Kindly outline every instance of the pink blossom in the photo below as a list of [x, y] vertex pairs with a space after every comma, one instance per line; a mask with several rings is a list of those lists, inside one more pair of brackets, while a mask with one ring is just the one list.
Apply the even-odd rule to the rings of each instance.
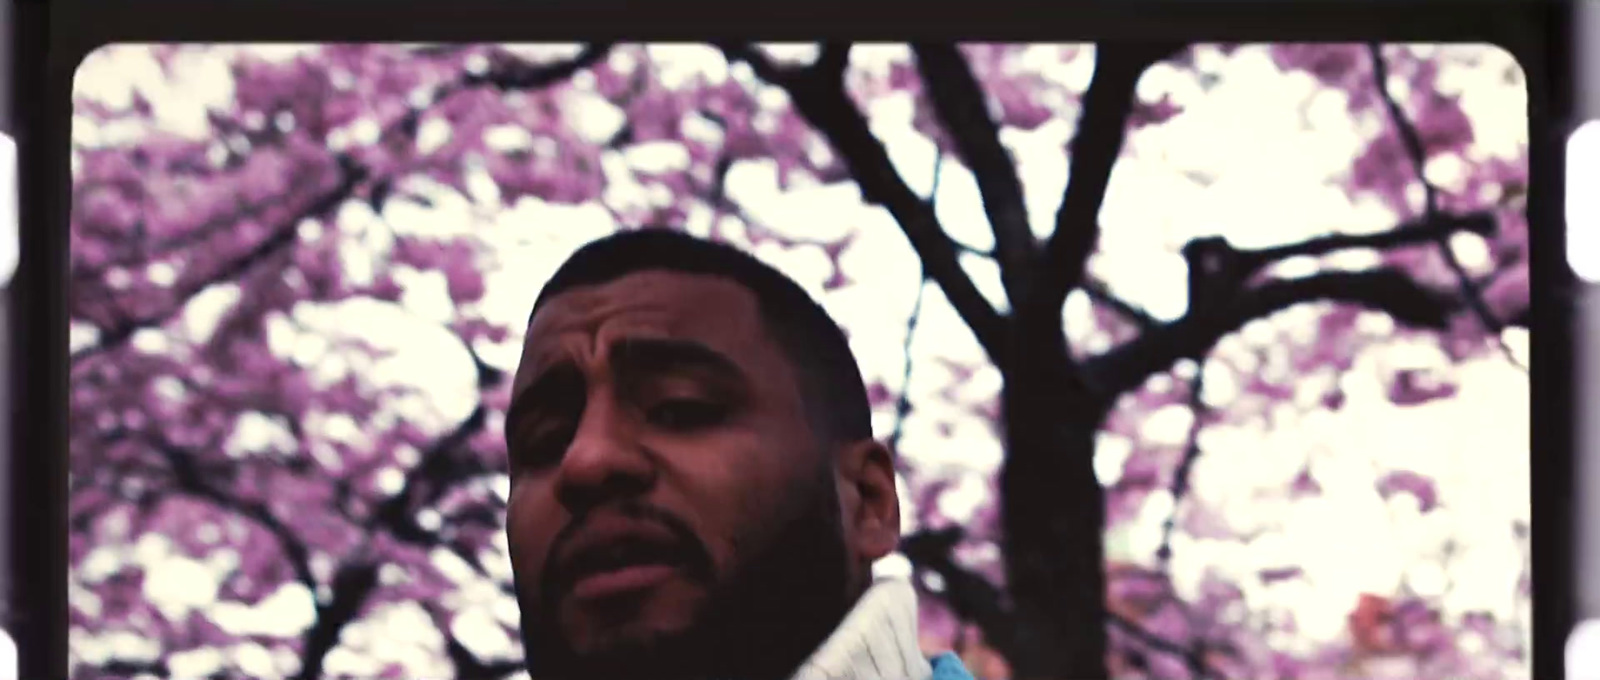
[[1427, 512], [1438, 505], [1438, 495], [1432, 480], [1417, 473], [1405, 470], [1397, 470], [1385, 474], [1378, 482], [1378, 491], [1386, 498], [1397, 493], [1406, 493], [1412, 495], [1419, 503], [1423, 512]]
[[1433, 372], [1412, 370], [1406, 370], [1395, 374], [1391, 379], [1389, 386], [1389, 399], [1397, 405], [1410, 406], [1455, 395], [1457, 387]]
[[1134, 127], [1140, 127], [1160, 124], [1182, 113], [1182, 108], [1173, 103], [1169, 94], [1163, 93], [1160, 99], [1153, 102], [1136, 101], [1129, 119], [1129, 126]]
[[458, 304], [463, 304], [475, 301], [482, 297], [485, 291], [483, 277], [480, 272], [470, 266], [473, 263], [457, 261], [445, 270], [447, 284], [450, 298]]

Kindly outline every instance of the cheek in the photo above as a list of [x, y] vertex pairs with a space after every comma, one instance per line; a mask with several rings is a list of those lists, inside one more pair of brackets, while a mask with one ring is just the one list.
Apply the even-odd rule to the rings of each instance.
[[514, 486], [507, 503], [507, 517], [506, 521], [509, 556], [517, 572], [535, 580], [542, 570], [545, 556], [559, 526], [555, 519], [560, 514], [544, 499], [549, 495], [530, 483], [525, 486]]
[[709, 447], [697, 447], [696, 456], [679, 459], [718, 461], [714, 464], [687, 466], [677, 471], [678, 483], [674, 494], [692, 508], [696, 525], [720, 572], [724, 574], [738, 570], [752, 555], [760, 552], [782, 528], [793, 514], [794, 499], [799, 495], [791, 482], [798, 476], [778, 462], [796, 454], [754, 437], [742, 437], [735, 441], [725, 441], [717, 448], [725, 453], [714, 457], [703, 456]]

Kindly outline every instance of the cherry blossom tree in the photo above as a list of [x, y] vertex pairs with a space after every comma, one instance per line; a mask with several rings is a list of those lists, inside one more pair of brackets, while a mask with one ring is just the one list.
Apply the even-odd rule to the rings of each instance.
[[746, 248], [804, 284], [846, 327], [873, 395], [875, 427], [899, 454], [908, 538], [882, 569], [916, 578], [929, 650], [955, 647], [981, 677], [1527, 677], [1527, 123], [1520, 70], [1494, 47], [1400, 45], [429, 45], [110, 46], [79, 69], [73, 138], [71, 451], [72, 661], [75, 677], [514, 677], [522, 673], [501, 517], [507, 491], [501, 423], [527, 311], [543, 279], [580, 244], [615, 230], [665, 225]]

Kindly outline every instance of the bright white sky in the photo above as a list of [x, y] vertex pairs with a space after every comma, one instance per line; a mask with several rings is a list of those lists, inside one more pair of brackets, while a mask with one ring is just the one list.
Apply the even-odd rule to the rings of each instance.
[[[1385, 400], [1379, 367], [1443, 365], [1437, 347], [1397, 344], [1368, 352], [1344, 381], [1348, 406], [1278, 424], [1215, 426], [1204, 432], [1194, 491], [1236, 528], [1273, 528], [1252, 543], [1178, 538], [1172, 567], [1180, 592], [1193, 593], [1207, 569], [1241, 585], [1251, 606], [1293, 609], [1302, 635], [1273, 643], [1296, 646], [1335, 640], [1360, 592], [1394, 593], [1402, 584], [1422, 594], [1442, 596], [1449, 614], [1487, 609], [1503, 620], [1520, 616], [1514, 590], [1524, 565], [1511, 523], [1528, 521], [1529, 391], [1526, 375], [1499, 357], [1457, 367], [1457, 396], [1402, 410]], [[1202, 49], [1198, 62], [1223, 76], [1208, 92], [1173, 68], [1153, 67], [1138, 88], [1147, 100], [1167, 92], [1185, 113], [1162, 126], [1135, 134], [1117, 167], [1102, 216], [1105, 231], [1093, 269], [1119, 295], [1167, 319], [1183, 313], [1185, 272], [1176, 250], [1192, 236], [1221, 233], [1241, 247], [1291, 242], [1331, 231], [1372, 231], [1391, 227], [1399, 218], [1375, 202], [1352, 204], [1330, 181], [1347, 168], [1372, 130], [1349, 119], [1341, 93], [1319, 90], [1309, 76], [1279, 72], [1261, 48], [1226, 54]], [[917, 294], [918, 264], [896, 224], [880, 209], [865, 207], [851, 184], [779, 190], [772, 163], [743, 162], [729, 175], [729, 196], [774, 231], [813, 239], [856, 238], [839, 262], [854, 284], [823, 294], [829, 264], [819, 247], [764, 247], [754, 252], [808, 286], [847, 329], [867, 379], [901, 388], [905, 323]], [[393, 202], [381, 217], [362, 206], [338, 214], [350, 272], [370, 271], [392, 233], [473, 233], [492, 249], [482, 315], [518, 329], [542, 281], [572, 249], [615, 228], [609, 213], [597, 205], [557, 206], [531, 198], [503, 206], [485, 177], [468, 196], [436, 191], [432, 209]], [[440, 324], [453, 313], [441, 274], [410, 276], [400, 304], [360, 300], [322, 308], [306, 305], [296, 315], [309, 336], [282, 320], [271, 327], [275, 347], [306, 358], [324, 353], [328, 333], [356, 333], [394, 351], [370, 375], [415, 386], [421, 396], [391, 404], [394, 415], [443, 431], [477, 403], [470, 360]], [[934, 357], [975, 365], [983, 355], [936, 287], [929, 287], [911, 357], [916, 367], [910, 391], [918, 412], [907, 422], [902, 447], [920, 474], [963, 481], [939, 505], [958, 522], [987, 500], [984, 480], [1000, 462], [1001, 448], [989, 425], [937, 394], [953, 379]], [[292, 585], [255, 607], [212, 601], [215, 585], [238, 561], [222, 550], [207, 563], [178, 555], [162, 536], [146, 536], [134, 545], [103, 547], [79, 568], [73, 601], [94, 602], [86, 586], [129, 562], [146, 568], [145, 595], [172, 613], [201, 609], [230, 631], [294, 635], [311, 622], [311, 595]], [[141, 47], [119, 47], [93, 54], [78, 72], [76, 96], [124, 102], [134, 87], [144, 92], [167, 129], [203, 135], [204, 106], [224, 104], [233, 95], [221, 49], [179, 61], [170, 82]], [[1525, 94], [1501, 78], [1512, 57], [1489, 50], [1475, 67], [1449, 62], [1440, 76], [1446, 90], [1460, 93], [1478, 138], [1470, 156], [1512, 158], [1526, 141]], [[444, 645], [419, 606], [403, 603], [365, 617], [328, 661], [329, 672], [359, 674], [398, 660], [420, 675], [449, 673], [432, 662]], [[1062, 147], [1073, 127], [1062, 121], [1028, 133], [1007, 129], [1037, 229], [1048, 230], [1067, 177]], [[881, 100], [868, 112], [871, 124], [913, 189], [930, 187], [934, 146], [910, 126], [910, 101]], [[499, 625], [516, 622], [515, 605], [499, 594], [465, 586], [454, 625], [476, 652], [497, 657], [514, 647]], [[937, 198], [938, 213], [957, 239], [982, 248], [992, 241], [971, 173], [947, 159]], [[231, 654], [256, 678], [291, 673], [295, 661], [244, 641], [234, 648], [196, 651], [169, 659], [179, 675], [204, 675]], [[1112, 558], [1149, 563], [1173, 500], [1156, 492], [1137, 520], [1112, 532]], [[1413, 470], [1437, 480], [1443, 507], [1425, 514], [1406, 501], [1381, 499], [1372, 485], [1378, 474], [1391, 469]], [[658, 144], [605, 158], [613, 202], [639, 200], [622, 174], [632, 168], [680, 163], [681, 147]], [[740, 73], [709, 48], [673, 47], [650, 51], [671, 72]], [[151, 656], [159, 650], [132, 635], [74, 638], [74, 653], [86, 659]], [[219, 288], [191, 302], [180, 331], [199, 338], [238, 291]], [[1189, 415], [1152, 413], [1140, 435], [1152, 441], [1182, 441]], [[243, 423], [232, 448], [242, 456], [279, 436], [263, 418]], [[1324, 494], [1291, 503], [1282, 497], [1289, 480], [1308, 460]], [[962, 400], [980, 404], [998, 394], [999, 376], [987, 367], [959, 390]], [[601, 139], [622, 122], [615, 109], [595, 99], [583, 115]], [[111, 143], [139, 133], [78, 124], [73, 137], [82, 144]], [[484, 360], [510, 371], [520, 342], [477, 346]], [[1299, 564], [1307, 577], [1269, 587], [1260, 585], [1257, 570]], [[1097, 460], [1109, 482], [1128, 446], [1111, 435]], [[1057, 75], [1082, 89], [1094, 57], [1086, 50]], [[900, 47], [858, 49], [855, 66], [868, 69], [904, 52]], [[977, 262], [969, 270], [998, 302], [998, 272]], [[323, 423], [329, 435], [359, 437], [354, 422]], [[1227, 380], [1207, 380], [1210, 399], [1226, 404]], [[1459, 542], [1463, 551], [1446, 565], [1438, 555], [1445, 541]], [[1482, 243], [1460, 243], [1469, 265], [1482, 260]], [[1073, 300], [1066, 321], [1082, 329], [1083, 301]], [[1506, 339], [1526, 361], [1526, 337], [1509, 331]], [[691, 215], [690, 229], [708, 232], [710, 215]], [[1429, 173], [1449, 184], [1449, 163], [1435, 163]], [[73, 343], [91, 342], [92, 331], [74, 326]], [[165, 340], [153, 332], [136, 341], [156, 348]], [[1189, 173], [1209, 174], [1216, 182], [1201, 187]], [[893, 426], [888, 414], [879, 414], [880, 433]]]

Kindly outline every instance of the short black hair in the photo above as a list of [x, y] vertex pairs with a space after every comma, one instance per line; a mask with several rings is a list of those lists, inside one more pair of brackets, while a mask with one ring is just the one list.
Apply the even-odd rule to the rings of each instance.
[[871, 410], [861, 373], [844, 333], [828, 313], [794, 280], [742, 250], [670, 229], [657, 227], [616, 233], [585, 244], [569, 257], [543, 287], [529, 316], [529, 324], [545, 303], [571, 288], [604, 284], [640, 271], [659, 270], [716, 276], [731, 280], [754, 294], [763, 323], [795, 368], [807, 414], [813, 425], [829, 443], [845, 443], [871, 438]]

